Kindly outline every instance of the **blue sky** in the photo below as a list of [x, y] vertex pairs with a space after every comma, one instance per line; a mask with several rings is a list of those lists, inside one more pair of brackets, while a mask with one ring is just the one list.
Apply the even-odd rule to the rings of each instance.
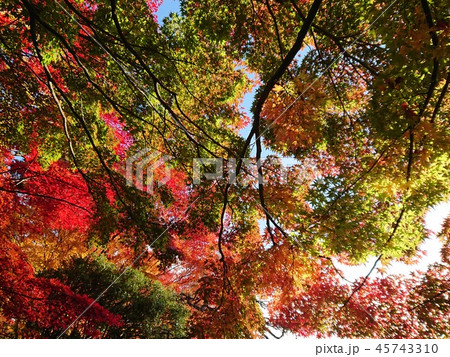
[[160, 23], [161, 24], [163, 19], [173, 12], [179, 12], [180, 8], [180, 2], [177, 0], [164, 0], [162, 4], [159, 8], [157, 12], [158, 19], [158, 23]]

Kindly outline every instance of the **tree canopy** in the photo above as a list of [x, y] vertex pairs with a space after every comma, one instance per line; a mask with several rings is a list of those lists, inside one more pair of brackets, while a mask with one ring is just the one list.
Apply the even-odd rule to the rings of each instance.
[[[0, 337], [138, 338], [254, 338], [288, 332], [305, 337], [440, 338], [450, 337], [449, 218], [443, 224], [441, 261], [409, 276], [395, 275], [372, 276], [375, 270], [396, 261], [414, 264], [421, 255], [421, 244], [432, 236], [423, 223], [426, 211], [450, 197], [449, 48], [450, 17], [447, 0], [382, 1], [378, 0], [260, 0], [180, 1], [181, 10], [158, 22], [156, 15], [161, 0], [132, 1], [116, 0], [2, 0], [0, 12]], [[194, 176], [196, 158], [220, 160], [225, 176], [212, 181], [202, 174], [199, 184]], [[357, 265], [375, 258], [375, 264], [367, 276], [350, 283], [334, 263]], [[142, 161], [130, 179], [127, 165], [139, 153], [171, 158], [140, 177], [151, 163]], [[241, 101], [254, 90], [251, 112], [244, 111]], [[287, 167], [277, 157], [293, 159], [294, 165]], [[203, 173], [211, 172], [212, 165], [200, 164]], [[261, 161], [266, 152], [275, 154]]]

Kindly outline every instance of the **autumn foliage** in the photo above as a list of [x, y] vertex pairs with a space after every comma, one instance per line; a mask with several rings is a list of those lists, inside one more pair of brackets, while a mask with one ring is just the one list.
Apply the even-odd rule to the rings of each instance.
[[[441, 233], [426, 230], [424, 216], [431, 207], [448, 201], [450, 192], [449, 59], [450, 16], [444, 0], [422, 0], [402, 2], [366, 1], [276, 0], [180, 1], [180, 10], [161, 20], [156, 14], [163, 1], [3, 0], [0, 7], [0, 337], [9, 338], [258, 338], [290, 333], [302, 336], [364, 338], [445, 338], [450, 336], [450, 239], [450, 217], [443, 222]], [[441, 261], [407, 275], [386, 274], [385, 268], [396, 261], [413, 265], [422, 255], [423, 243], [435, 236], [442, 244]], [[224, 178], [209, 180], [203, 174], [199, 184], [194, 176], [194, 158], [216, 158], [223, 162]], [[355, 266], [375, 260], [373, 269], [356, 281], [348, 281], [338, 266]], [[243, 99], [253, 90], [252, 112], [243, 109]], [[202, 174], [211, 172], [211, 165], [201, 164]], [[292, 160], [288, 168], [275, 155]], [[131, 173], [125, 162], [135, 160]]]

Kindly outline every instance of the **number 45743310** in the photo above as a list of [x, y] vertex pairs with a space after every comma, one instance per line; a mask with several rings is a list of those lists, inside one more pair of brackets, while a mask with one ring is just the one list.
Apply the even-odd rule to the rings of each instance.
[[438, 344], [432, 344], [412, 343], [404, 344], [386, 343], [384, 344], [378, 344], [375, 349], [380, 353], [387, 354], [391, 353], [394, 354], [396, 353], [419, 354], [425, 353], [426, 354], [430, 353], [435, 354], [438, 352]]

